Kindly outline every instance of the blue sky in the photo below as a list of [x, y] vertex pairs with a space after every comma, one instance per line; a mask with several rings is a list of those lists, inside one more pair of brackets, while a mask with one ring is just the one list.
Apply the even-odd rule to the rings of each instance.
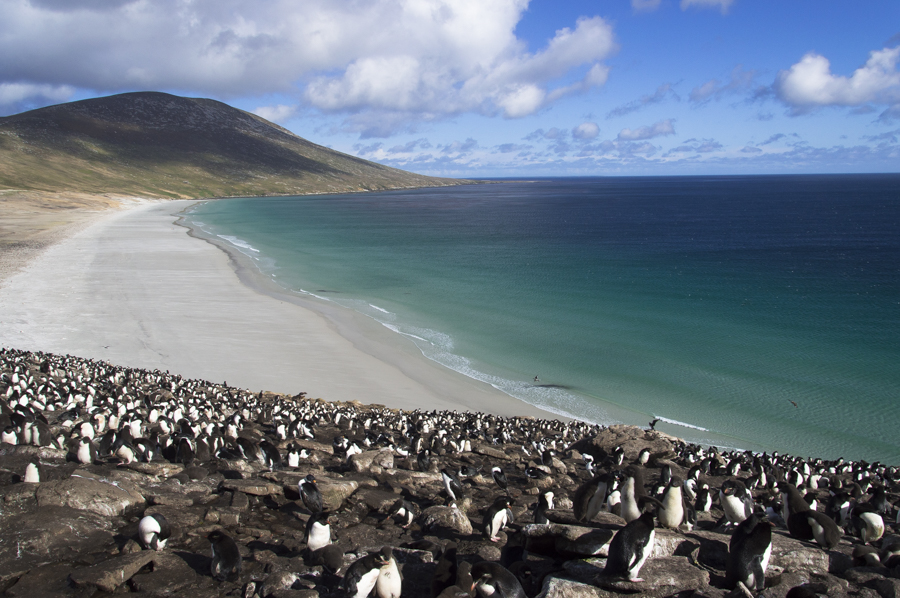
[[875, 172], [898, 172], [900, 163], [900, 1], [867, 2], [734, 0], [304, 0], [0, 0], [0, 116], [66, 101], [127, 91], [152, 90], [216, 99], [263, 116], [316, 143], [399, 168], [443, 176], [508, 176]]

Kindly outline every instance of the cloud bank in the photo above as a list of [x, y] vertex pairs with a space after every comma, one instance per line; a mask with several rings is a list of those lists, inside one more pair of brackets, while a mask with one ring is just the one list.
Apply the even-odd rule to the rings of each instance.
[[[180, 90], [223, 98], [286, 94], [324, 112], [382, 114], [356, 126], [395, 129], [409, 114], [425, 120], [470, 112], [516, 118], [530, 115], [565, 96], [605, 84], [610, 69], [602, 62], [617, 50], [611, 25], [599, 17], [581, 18], [572, 27], [560, 28], [544, 47], [531, 52], [514, 32], [528, 4], [526, 0], [379, 0], [362, 3], [352, 0], [273, 0], [253, 3], [229, 0], [7, 0], [0, 23], [0, 80], [20, 87], [0, 91], [0, 101], [9, 106], [72, 93], [76, 89], [102, 93], [139, 89]], [[256, 112], [284, 118], [291, 113], [290, 105], [261, 106]]]

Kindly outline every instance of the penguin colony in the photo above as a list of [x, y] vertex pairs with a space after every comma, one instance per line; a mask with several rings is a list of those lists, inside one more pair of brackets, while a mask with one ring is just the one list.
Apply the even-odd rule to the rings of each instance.
[[[117, 535], [82, 558], [60, 553], [59, 562], [72, 566], [63, 594], [89, 596], [93, 587], [79, 582], [81, 569], [114, 565], [127, 554], [148, 553], [156, 565], [123, 575], [116, 592], [156, 595], [147, 589], [154, 574], [169, 578], [167, 591], [193, 595], [294, 596], [531, 598], [550, 595], [559, 580], [596, 592], [666, 596], [696, 590], [706, 596], [749, 595], [852, 595], [866, 583], [900, 578], [900, 538], [897, 534], [900, 487], [897, 466], [730, 451], [687, 444], [653, 430], [456, 412], [412, 412], [248, 391], [162, 372], [124, 368], [81, 358], [3, 349], [0, 353], [0, 486], [6, 499], [76, 478], [140, 481], [144, 502], [112, 519]], [[785, 553], [824, 554], [820, 570], [793, 571]], [[0, 577], [0, 589], [17, 596], [16, 586], [41, 578], [28, 568]], [[699, 574], [683, 584], [658, 580], [686, 567]], [[192, 563], [181, 578], [164, 568], [173, 558]], [[14, 520], [0, 512], [0, 551]], [[675, 553], [693, 544], [702, 549], [689, 557]]]

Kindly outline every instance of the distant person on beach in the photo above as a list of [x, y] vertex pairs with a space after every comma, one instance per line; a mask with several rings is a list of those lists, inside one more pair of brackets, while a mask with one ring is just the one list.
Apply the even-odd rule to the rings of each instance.
[[534, 383], [538, 383], [539, 381], [539, 380], [538, 376], [535, 376], [534, 379]]

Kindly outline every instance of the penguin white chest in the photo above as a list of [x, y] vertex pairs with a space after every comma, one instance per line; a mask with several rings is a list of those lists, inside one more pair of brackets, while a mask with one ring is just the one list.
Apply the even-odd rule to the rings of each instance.
[[361, 577], [356, 586], [356, 593], [354, 594], [354, 598], [367, 598], [374, 588], [378, 579], [380, 573], [380, 569], [372, 569]]
[[401, 594], [402, 584], [402, 579], [395, 559], [392, 558], [387, 564], [381, 567], [376, 582], [376, 593], [379, 598], [399, 598]]
[[318, 523], [314, 523], [310, 528], [308, 540], [307, 544], [310, 551], [314, 551], [329, 545], [331, 540], [331, 535], [330, 526], [322, 525]]
[[667, 491], [663, 499], [663, 506], [659, 513], [660, 523], [665, 527], [672, 529], [677, 528], [682, 522], [684, 518], [684, 511], [681, 492], [679, 488], [672, 487]]

